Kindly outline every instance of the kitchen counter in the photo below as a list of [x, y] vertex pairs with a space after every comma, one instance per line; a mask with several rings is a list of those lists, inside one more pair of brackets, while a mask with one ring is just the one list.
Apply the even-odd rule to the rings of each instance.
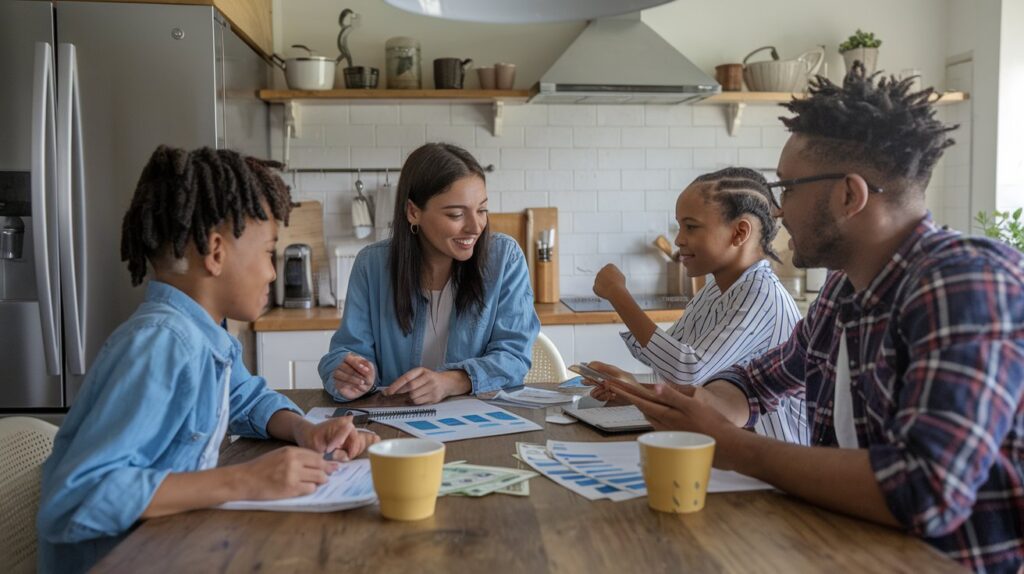
[[[309, 309], [286, 309], [277, 307], [271, 310], [253, 323], [253, 330], [258, 332], [334, 330], [340, 325], [341, 310], [331, 307], [320, 307]], [[561, 303], [536, 303], [535, 308], [542, 326], [561, 325], [606, 324], [623, 323], [616, 312], [574, 312]], [[647, 315], [656, 323], [673, 322], [682, 316], [683, 311], [679, 309], [646, 311]]]

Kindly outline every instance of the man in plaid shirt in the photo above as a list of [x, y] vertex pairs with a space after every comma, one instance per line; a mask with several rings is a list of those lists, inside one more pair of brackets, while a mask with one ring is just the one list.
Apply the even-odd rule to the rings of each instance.
[[[834, 269], [818, 298], [788, 341], [746, 365], [725, 370], [699, 390], [657, 385], [651, 390], [614, 387], [613, 392], [641, 407], [656, 428], [702, 432], [716, 438], [715, 465], [748, 474], [823, 507], [900, 528], [925, 540], [949, 557], [978, 572], [1016, 572], [1024, 563], [1024, 407], [1024, 255], [1000, 243], [939, 229], [926, 211], [924, 194], [933, 166], [951, 141], [926, 100], [932, 91], [910, 94], [910, 80], [876, 82], [857, 65], [839, 87], [822, 78], [813, 84], [810, 98], [786, 104], [795, 117], [782, 119], [792, 134], [780, 157], [776, 202], [785, 227], [790, 231], [796, 266]], [[788, 444], [741, 430], [775, 408], [783, 396], [805, 397], [811, 429], [811, 447]]]

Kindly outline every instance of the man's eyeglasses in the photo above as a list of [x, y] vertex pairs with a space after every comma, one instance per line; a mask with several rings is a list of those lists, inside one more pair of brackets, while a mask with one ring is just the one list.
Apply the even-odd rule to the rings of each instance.
[[[784, 195], [788, 188], [798, 185], [820, 181], [844, 179], [849, 174], [841, 173], [834, 173], [800, 178], [781, 180], [766, 184], [770, 191], [770, 197], [775, 208], [780, 209]], [[868, 190], [873, 193], [882, 193], [884, 189], [866, 182]]]

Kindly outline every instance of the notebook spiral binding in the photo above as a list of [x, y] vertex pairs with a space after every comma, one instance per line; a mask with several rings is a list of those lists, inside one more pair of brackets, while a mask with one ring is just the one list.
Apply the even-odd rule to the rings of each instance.
[[435, 416], [437, 413], [436, 409], [428, 409], [423, 409], [401, 410], [369, 412], [369, 418], [373, 420], [401, 418], [419, 416]]

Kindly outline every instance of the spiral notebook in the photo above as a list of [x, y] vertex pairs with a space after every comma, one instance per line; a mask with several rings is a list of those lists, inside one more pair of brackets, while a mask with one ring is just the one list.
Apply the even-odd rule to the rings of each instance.
[[[417, 437], [434, 439], [443, 442], [543, 430], [539, 425], [512, 412], [476, 399], [455, 399], [434, 405], [425, 412], [423, 407], [366, 408], [370, 420], [392, 427]], [[319, 407], [310, 410], [305, 417], [315, 424], [335, 415], [336, 407]], [[384, 412], [388, 417], [377, 415]]]

